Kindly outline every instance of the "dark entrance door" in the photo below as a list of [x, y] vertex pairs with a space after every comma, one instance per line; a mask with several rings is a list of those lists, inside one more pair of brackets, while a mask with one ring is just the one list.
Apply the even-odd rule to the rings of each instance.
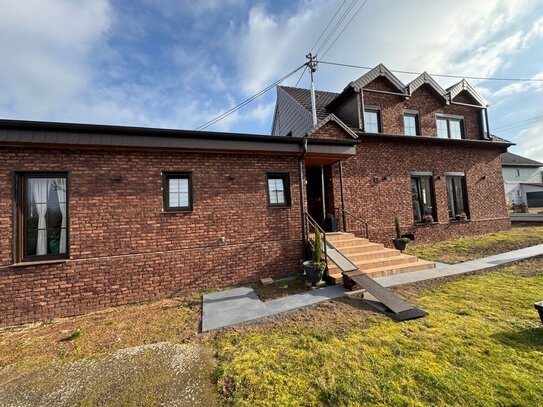
[[323, 225], [326, 217], [325, 202], [325, 198], [323, 188], [323, 173], [321, 167], [314, 167], [306, 170], [307, 190], [307, 205], [309, 214], [319, 225]]

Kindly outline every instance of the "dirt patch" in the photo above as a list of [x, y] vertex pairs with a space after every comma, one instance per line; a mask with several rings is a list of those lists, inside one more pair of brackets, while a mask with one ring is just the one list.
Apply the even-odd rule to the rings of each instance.
[[306, 285], [306, 281], [300, 276], [296, 276], [295, 278], [287, 280], [274, 282], [273, 284], [264, 285], [259, 282], [252, 284], [251, 287], [262, 301], [266, 301], [291, 295], [307, 291], [311, 288]]
[[211, 376], [213, 366], [209, 352], [201, 346], [160, 343], [119, 350], [101, 359], [86, 359], [73, 362], [53, 362], [39, 367], [27, 368], [14, 365], [0, 370], [0, 405], [7, 406], [114, 406], [217, 406], [218, 402]]

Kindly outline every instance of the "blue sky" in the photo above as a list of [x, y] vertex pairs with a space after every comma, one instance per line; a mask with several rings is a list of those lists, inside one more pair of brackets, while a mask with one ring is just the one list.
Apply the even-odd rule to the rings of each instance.
[[[180, 128], [195, 128], [255, 93], [304, 62], [304, 58], [339, 5], [339, 1], [149, 0], [5, 0], [0, 3], [0, 47], [3, 57], [0, 66], [0, 117], [4, 118]], [[446, 0], [370, 0], [323, 59], [344, 63], [373, 66], [381, 62], [391, 69], [476, 76], [543, 78], [543, 2], [535, 0], [458, 0], [454, 2]], [[543, 161], [543, 83], [526, 83], [470, 81], [490, 103], [491, 128], [496, 134], [519, 143], [511, 151]], [[267, 134], [270, 130], [276, 91], [271, 92], [209, 129]], [[321, 65], [316, 74], [317, 89], [339, 91], [366, 71]], [[436, 78], [443, 87], [450, 86], [456, 80]], [[398, 75], [406, 83], [414, 78], [409, 75]], [[284, 84], [293, 85], [298, 78], [296, 74]], [[306, 75], [299, 86], [308, 86]]]

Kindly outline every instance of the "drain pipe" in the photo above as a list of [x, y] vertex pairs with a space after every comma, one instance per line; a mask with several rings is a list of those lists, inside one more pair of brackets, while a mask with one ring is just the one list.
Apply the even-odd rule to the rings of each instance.
[[302, 143], [302, 153], [299, 159], [299, 171], [300, 193], [300, 209], [302, 232], [302, 242], [304, 249], [304, 259], [305, 257], [305, 243], [306, 239], [305, 230], [305, 196], [304, 179], [305, 181], [304, 172], [304, 159], [307, 152], [307, 145], [308, 143], [306, 135], [305, 137], [304, 135]]

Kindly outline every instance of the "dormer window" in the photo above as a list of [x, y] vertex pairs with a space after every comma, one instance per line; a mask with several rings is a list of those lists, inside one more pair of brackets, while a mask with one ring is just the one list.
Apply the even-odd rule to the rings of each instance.
[[364, 131], [370, 133], [380, 133], [381, 131], [380, 116], [380, 112], [378, 108], [365, 108], [364, 111]]
[[419, 117], [417, 112], [405, 111], [404, 114], [404, 135], [415, 136], [420, 134], [419, 125]]
[[437, 135], [439, 138], [460, 139], [464, 139], [464, 125], [462, 116], [453, 116], [439, 115], [436, 117]]

